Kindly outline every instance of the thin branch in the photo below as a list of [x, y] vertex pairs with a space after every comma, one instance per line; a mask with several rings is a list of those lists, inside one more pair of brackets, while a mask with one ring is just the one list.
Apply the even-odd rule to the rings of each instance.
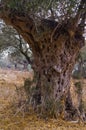
[[83, 14], [86, 13], [86, 0], [81, 0], [80, 4], [78, 8], [78, 10], [74, 21], [74, 25], [76, 28], [80, 19], [81, 17], [82, 19]]
[[85, 20], [86, 22], [86, 12], [85, 12], [82, 17], [82, 19], [79, 25], [80, 29], [83, 35], [84, 31], [86, 25]]
[[32, 63], [30, 58], [27, 53], [28, 49], [27, 47], [26, 51], [23, 51], [23, 46], [21, 45], [23, 45], [21, 36], [20, 35], [19, 33], [19, 39], [20, 43], [19, 46], [19, 50], [25, 57], [30, 64]]

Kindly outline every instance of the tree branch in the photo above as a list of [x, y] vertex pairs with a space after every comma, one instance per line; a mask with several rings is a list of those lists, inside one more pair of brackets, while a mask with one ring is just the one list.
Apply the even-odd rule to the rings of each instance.
[[82, 20], [83, 16], [84, 15], [86, 19], [86, 16], [84, 14], [86, 14], [86, 0], [81, 0], [80, 4], [78, 8], [78, 10], [76, 16], [74, 20], [74, 26], [77, 27], [80, 19], [81, 18]]

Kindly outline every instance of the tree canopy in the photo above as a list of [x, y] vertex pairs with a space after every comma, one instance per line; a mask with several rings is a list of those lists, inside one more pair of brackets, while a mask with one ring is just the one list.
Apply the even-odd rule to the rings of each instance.
[[[25, 60], [26, 61], [27, 61], [29, 65], [31, 62], [30, 58], [32, 57], [32, 54], [30, 49], [29, 46], [17, 32], [17, 31], [10, 26], [8, 26], [3, 22], [1, 20], [0, 27], [0, 50], [1, 58], [1, 62], [3, 61], [5, 65], [2, 65], [2, 67], [10, 66], [11, 63], [15, 65], [16, 62], [16, 66], [18, 62], [19, 63], [23, 65]], [[9, 58], [7, 58], [9, 62], [8, 64], [7, 61], [2, 58], [5, 57], [5, 52], [8, 56], [7, 57]]]
[[[8, 11], [4, 13], [9, 13], [9, 15], [13, 15], [14, 14], [19, 12], [24, 14], [23, 15], [27, 14], [32, 18], [34, 19], [35, 23], [39, 23], [41, 19], [47, 18], [51, 20], [53, 19], [59, 22], [72, 18], [76, 19], [74, 20], [78, 22], [79, 22], [78, 19], [83, 17], [81, 16], [84, 15], [85, 15], [86, 11], [85, 12], [86, 8], [86, 1], [84, 0], [46, 0], [48, 1], [44, 0], [1, 0], [0, 9], [0, 14], [3, 14], [5, 10], [6, 11]], [[11, 14], [10, 13], [11, 10]]]
[[[20, 11], [25, 12], [25, 11], [31, 14], [32, 15], [37, 16], [35, 17], [39, 17], [41, 16], [43, 18], [47, 16], [47, 17], [51, 17], [57, 19], [57, 21], [59, 17], [62, 19], [68, 18], [72, 16], [73, 18], [76, 14], [78, 9], [79, 3], [80, 5], [80, 0], [46, 0], [48, 1], [44, 0], [1, 0], [1, 4], [2, 2], [5, 8], [7, 8], [14, 9]], [[82, 1], [82, 5], [84, 2], [85, 1]]]

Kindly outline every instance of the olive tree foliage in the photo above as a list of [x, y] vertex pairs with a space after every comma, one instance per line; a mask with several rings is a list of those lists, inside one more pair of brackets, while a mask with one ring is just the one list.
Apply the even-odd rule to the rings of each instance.
[[[44, 0], [1, 0], [1, 1], [5, 7], [9, 7], [9, 8], [18, 10], [23, 12], [25, 11], [29, 11], [27, 12], [32, 14], [30, 15], [34, 15], [35, 17], [35, 15], [39, 17], [41, 16], [43, 18], [48, 16], [49, 17], [50, 15], [58, 19], [58, 18], [64, 19], [68, 17], [75, 16], [78, 8], [78, 4], [80, 3], [80, 0], [75, 0], [77, 1], [73, 0], [46, 0], [48, 1]], [[62, 15], [62, 18], [61, 17]]]
[[[34, 17], [35, 23], [39, 23], [37, 22], [41, 20], [39, 19], [45, 18], [54, 19], [58, 21], [66, 20], [72, 17], [73, 19], [76, 14], [78, 15], [80, 14], [77, 14], [77, 10], [79, 12], [78, 8], [81, 0], [46, 0], [48, 1], [44, 0], [1, 0], [1, 5], [2, 7], [11, 9], [12, 11], [16, 11], [16, 10], [21, 12], [24, 13], [28, 13], [33, 19]], [[82, 13], [84, 8], [84, 6], [82, 9]], [[82, 2], [83, 4], [83, 1]], [[81, 12], [81, 9], [80, 10]]]
[[17, 42], [18, 42], [16, 37], [14, 37], [18, 34], [14, 31], [15, 30], [10, 27], [6, 26], [6, 24], [2, 22], [0, 26], [1, 27], [0, 30], [0, 51], [2, 51], [4, 49], [8, 48], [8, 47], [13, 45], [16, 46]]
[[[17, 31], [10, 26], [8, 26], [3, 22], [1, 20], [1, 23], [0, 28], [1, 26], [0, 32], [1, 30], [0, 35], [0, 52], [3, 53], [3, 51], [9, 50], [8, 52], [8, 54], [9, 52], [8, 57], [10, 56], [11, 60], [10, 58], [11, 62], [13, 62], [12, 59], [14, 60], [15, 63], [15, 59], [17, 61], [19, 61], [19, 56], [21, 60], [25, 59], [22, 57], [24, 56], [28, 63], [31, 64], [31, 62], [32, 62], [30, 58], [32, 57], [32, 53], [29, 47], [29, 46], [17, 32]], [[13, 58], [14, 57], [16, 58]]]
[[76, 63], [73, 70], [73, 75], [72, 73], [73, 78], [79, 79], [84, 78], [86, 78], [86, 43], [85, 46], [81, 49], [77, 58]]

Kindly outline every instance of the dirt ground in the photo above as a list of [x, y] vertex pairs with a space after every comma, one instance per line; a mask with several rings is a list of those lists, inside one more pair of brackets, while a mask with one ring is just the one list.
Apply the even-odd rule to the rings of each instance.
[[[38, 116], [31, 111], [29, 111], [29, 112], [25, 110], [24, 103], [23, 105], [18, 103], [21, 103], [23, 96], [25, 99], [24, 95], [24, 91], [22, 91], [22, 87], [26, 78], [28, 78], [32, 79], [32, 74], [28, 72], [22, 71], [24, 72], [12, 70], [4, 70], [0, 69], [0, 130], [86, 130], [86, 125], [82, 123], [77, 123], [77, 121], [67, 122], [66, 122], [62, 120], [56, 119], [58, 120], [52, 119], [39, 119]], [[18, 90], [21, 89], [22, 93], [20, 94]]]

